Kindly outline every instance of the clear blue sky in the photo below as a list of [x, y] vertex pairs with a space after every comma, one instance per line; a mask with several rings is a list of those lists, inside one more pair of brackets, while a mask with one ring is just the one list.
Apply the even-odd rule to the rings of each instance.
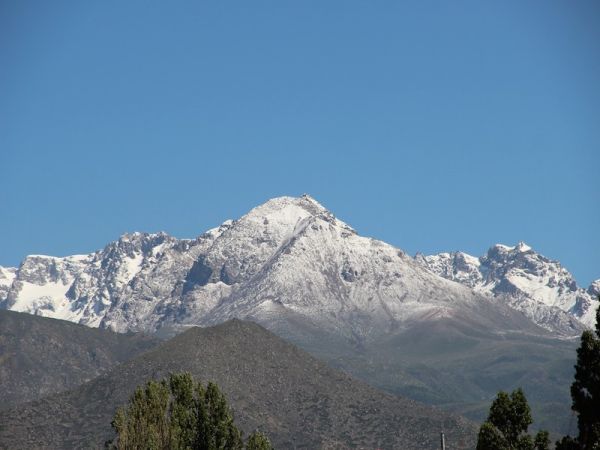
[[522, 239], [545, 255], [561, 261], [584, 286], [600, 274], [600, 1], [311, 1], [193, 2], [125, 1], [22, 1], [0, 1], [0, 265], [16, 265], [28, 252], [61, 255], [94, 251], [127, 231], [166, 231], [178, 237], [193, 237], [229, 218], [235, 218], [272, 196], [310, 194], [363, 234], [387, 241], [411, 253], [462, 250], [478, 255], [497, 242], [513, 244]]

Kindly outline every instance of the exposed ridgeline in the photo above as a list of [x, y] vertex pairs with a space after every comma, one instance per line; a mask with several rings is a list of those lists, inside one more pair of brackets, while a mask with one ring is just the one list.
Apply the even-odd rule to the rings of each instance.
[[[162, 327], [214, 323], [233, 317], [254, 316], [274, 321], [281, 314], [298, 314], [343, 337], [362, 342], [395, 329], [402, 323], [452, 315], [456, 309], [478, 309], [474, 305], [489, 302], [490, 295], [504, 298], [500, 303], [525, 314], [533, 322], [559, 335], [577, 336], [593, 314], [595, 284], [587, 292], [576, 285], [570, 274], [557, 263], [538, 255], [523, 244], [514, 248], [495, 246], [486, 256], [479, 259], [460, 253], [411, 258], [398, 249], [378, 240], [362, 237], [309, 196], [274, 198], [235, 221], [228, 221], [195, 239], [176, 239], [164, 233], [151, 234], [139, 233], [127, 234], [95, 253], [61, 258], [37, 255], [28, 256], [18, 268], [0, 268], [0, 307], [121, 331], [154, 331]], [[461, 283], [485, 295], [478, 295], [431, 275], [431, 271], [438, 275]]]
[[462, 252], [444, 253], [428, 256], [418, 254], [415, 259], [432, 272], [445, 278], [462, 284], [482, 293], [490, 295], [522, 312], [539, 325], [550, 330], [577, 328], [573, 321], [573, 317], [591, 329], [595, 322], [595, 312], [598, 306], [597, 298], [600, 293], [600, 279], [593, 282], [587, 290], [578, 286], [572, 275], [557, 261], [552, 260], [536, 252], [525, 243], [521, 242], [513, 247], [498, 244], [490, 248], [485, 256], [477, 258]]

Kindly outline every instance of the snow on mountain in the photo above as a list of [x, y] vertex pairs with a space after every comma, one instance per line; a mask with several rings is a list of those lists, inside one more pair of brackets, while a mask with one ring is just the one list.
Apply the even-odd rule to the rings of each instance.
[[[450, 318], [493, 329], [539, 330], [515, 308], [543, 326], [562, 335], [578, 334], [582, 326], [571, 314], [585, 319], [589, 306], [578, 289], [573, 299], [567, 296], [572, 290], [564, 271], [552, 278], [558, 287], [553, 290], [530, 274], [525, 263], [512, 269], [511, 284], [498, 282], [492, 285], [487, 280], [503, 279], [504, 267], [518, 255], [535, 255], [523, 245], [516, 249], [498, 246], [485, 257], [478, 259], [462, 253], [413, 258], [386, 243], [361, 236], [308, 195], [297, 198], [282, 197], [269, 200], [235, 221], [228, 221], [195, 239], [179, 240], [164, 233], [150, 234], [140, 233], [126, 234], [99, 251], [87, 255], [66, 257], [28, 256], [17, 269], [0, 269], [0, 307], [109, 328], [117, 331], [144, 330], [221, 322], [232, 317], [250, 317], [273, 329], [280, 328], [289, 333], [291, 324], [302, 323], [360, 343], [411, 323]], [[491, 295], [512, 290], [520, 292], [536, 291], [543, 302], [520, 295], [529, 301], [527, 309], [493, 300]], [[576, 302], [582, 313], [577, 316], [578, 309], [571, 305], [568, 313], [562, 308]]]
[[36, 255], [28, 256], [14, 272], [14, 279], [7, 289], [4, 298], [0, 298], [0, 305], [7, 309], [77, 322], [90, 326], [99, 326], [104, 317], [122, 296], [136, 295], [142, 305], [146, 297], [151, 297], [165, 289], [158, 277], [147, 276], [148, 272], [169, 273], [165, 278], [184, 277], [178, 269], [187, 262], [191, 266], [195, 253], [194, 248], [212, 237], [202, 237], [194, 241], [178, 240], [163, 233], [154, 234], [135, 233], [124, 235], [101, 250], [91, 254], [61, 258]]
[[72, 256], [63, 258], [41, 255], [29, 255], [21, 264], [19, 268], [15, 269], [13, 281], [6, 289], [6, 296], [4, 301], [8, 309], [21, 312], [30, 312], [51, 317], [62, 318], [73, 321], [78, 321], [79, 317], [70, 310], [71, 302], [66, 293], [75, 279], [84, 269], [87, 256]]
[[[414, 260], [436, 274], [467, 286], [479, 292], [489, 294], [505, 301], [512, 307], [524, 313], [538, 324], [549, 329], [555, 329], [557, 324], [568, 327], [573, 317], [590, 328], [595, 322], [595, 311], [598, 305], [594, 292], [600, 288], [600, 281], [595, 282], [587, 291], [577, 285], [572, 275], [556, 261], [551, 260], [536, 252], [526, 244], [522, 242], [512, 247], [500, 244], [491, 247], [485, 256], [477, 258], [462, 252], [444, 253], [428, 256], [417, 254]], [[573, 330], [578, 330], [574, 325]]]
[[600, 279], [592, 282], [590, 286], [587, 291], [589, 295], [596, 299], [600, 296]]
[[[145, 310], [139, 309], [139, 296], [121, 296], [104, 318], [103, 325], [118, 330], [130, 329], [133, 322], [142, 329], [155, 329], [165, 325], [217, 323], [232, 317], [251, 317], [263, 323], [275, 322], [284, 316], [295, 315], [345, 337], [361, 340], [376, 332], [384, 332], [399, 321], [428, 314], [448, 314], [446, 303], [474, 302], [478, 300], [470, 291], [447, 282], [424, 271], [398, 249], [378, 241], [358, 236], [352, 228], [335, 217], [314, 199], [306, 195], [300, 198], [284, 197], [273, 199], [254, 209], [238, 220], [225, 224], [222, 231], [199, 253], [173, 296], [147, 300]], [[441, 283], [446, 293], [435, 300], [427, 298], [424, 288], [432, 289]], [[137, 309], [133, 317], [123, 313]]]
[[[443, 281], [424, 272], [399, 250], [382, 242], [358, 236], [354, 230], [336, 218], [310, 197], [304, 197], [300, 201], [292, 198], [276, 199], [252, 211], [230, 230], [230, 234], [218, 242], [205, 261], [213, 263], [211, 271], [229, 274], [229, 264], [233, 263], [245, 269], [236, 276], [242, 281], [212, 312], [208, 319], [218, 322], [230, 316], [253, 316], [266, 318], [278, 315], [282, 312], [297, 314], [332, 327], [350, 324], [342, 332], [368, 334], [373, 331], [362, 326], [360, 322], [388, 327], [394, 322], [434, 310], [443, 315], [444, 311], [441, 307], [448, 299], [426, 299], [421, 289], [414, 289], [414, 284], [424, 285], [428, 281], [433, 285]], [[249, 241], [248, 230], [254, 237], [257, 233], [252, 224], [263, 224], [264, 228], [259, 234], [265, 238], [253, 241], [256, 245], [248, 249], [255, 259], [244, 265], [245, 257], [239, 263], [238, 256], [228, 261], [220, 256], [235, 254], [238, 241]], [[461, 299], [475, 301], [467, 291], [459, 289]], [[276, 219], [283, 216], [287, 217], [283, 222]], [[275, 222], [274, 230], [268, 229]]]
[[16, 268], [8, 267], [4, 267], [0, 266], [0, 299], [6, 298], [8, 292], [16, 276]]

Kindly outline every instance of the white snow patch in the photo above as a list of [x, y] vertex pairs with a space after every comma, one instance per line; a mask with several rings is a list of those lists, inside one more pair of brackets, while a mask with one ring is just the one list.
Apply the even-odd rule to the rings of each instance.
[[496, 244], [495, 247], [505, 251], [510, 251], [514, 250], [515, 247], [508, 246], [503, 244]]
[[465, 261], [471, 265], [478, 267], [480, 266], [480, 262], [479, 258], [473, 256], [466, 253], [462, 253], [461, 251], [461, 254], [465, 260]]
[[151, 253], [153, 257], [156, 257], [163, 251], [167, 244], [167, 242], [164, 242], [152, 248], [152, 252]]
[[125, 261], [126, 265], [125, 267], [127, 275], [126, 275], [124, 283], [127, 284], [140, 272], [144, 258], [142, 254], [138, 254], [133, 258], [127, 258]]
[[0, 265], [0, 287], [5, 286], [10, 286], [15, 278], [16, 276], [16, 268], [9, 268], [1, 267]]
[[527, 274], [521, 270], [513, 270], [506, 278], [520, 290], [529, 295], [533, 299], [543, 303], [549, 306], [556, 306], [558, 298], [556, 289], [552, 288], [547, 285], [548, 280], [544, 277], [537, 277]]
[[516, 247], [517, 250], [521, 252], [526, 252], [532, 249], [532, 248], [522, 241], [518, 243], [518, 244]]
[[221, 234], [232, 226], [233, 222], [233, 220], [229, 219], [225, 220], [222, 224], [217, 227], [212, 228], [206, 231], [203, 235], [204, 236], [208, 235], [214, 239], [218, 238]]
[[50, 282], [40, 286], [29, 282], [21, 282], [21, 286], [16, 302], [10, 309], [19, 312], [25, 312], [39, 314], [44, 316], [68, 320], [72, 320], [71, 304], [65, 295], [71, 285], [60, 282]]
[[88, 260], [91, 256], [90, 254], [79, 254], [75, 255], [71, 255], [67, 257], [66, 257], [63, 259], [81, 262]]

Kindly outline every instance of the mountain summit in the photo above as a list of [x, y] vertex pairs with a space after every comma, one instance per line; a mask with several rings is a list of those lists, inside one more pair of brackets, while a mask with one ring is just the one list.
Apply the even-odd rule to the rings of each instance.
[[[524, 242], [512, 247], [497, 245], [479, 259], [460, 253], [411, 258], [398, 249], [383, 242], [361, 236], [306, 193], [300, 197], [280, 197], [269, 200], [237, 220], [229, 220], [194, 239], [177, 239], [164, 233], [127, 233], [97, 252], [61, 258], [38, 255], [27, 256], [19, 268], [0, 268], [0, 307], [121, 331], [136, 330], [154, 331], [161, 328], [216, 323], [235, 317], [250, 317], [271, 327], [283, 317], [298, 319], [358, 343], [397, 328], [402, 323], [447, 316], [468, 317], [479, 323], [494, 322], [490, 310], [512, 318], [501, 322], [508, 327], [528, 327], [524, 316], [509, 312], [516, 310], [546, 329], [565, 335], [577, 335], [581, 329], [580, 320], [587, 324], [593, 303], [590, 295], [576, 286], [570, 275], [559, 265], [536, 254]], [[501, 302], [489, 300], [504, 293], [510, 301]], [[444, 278], [466, 285], [447, 282]]]
[[588, 292], [578, 288], [570, 276], [559, 264], [540, 256], [524, 243], [511, 247], [496, 245], [481, 259], [462, 253], [412, 257], [384, 242], [361, 236], [310, 196], [273, 198], [236, 220], [229, 220], [193, 239], [177, 239], [166, 234], [128, 233], [95, 253], [70, 257], [28, 256], [18, 268], [0, 270], [0, 307], [118, 331], [159, 331], [166, 336], [196, 325], [214, 325], [234, 318], [249, 319], [318, 356], [388, 391], [449, 408], [477, 420], [483, 417], [495, 392], [521, 386], [536, 399], [532, 404], [541, 426], [556, 430], [570, 413], [568, 395], [575, 340], [584, 327], [587, 312], [597, 304]]

